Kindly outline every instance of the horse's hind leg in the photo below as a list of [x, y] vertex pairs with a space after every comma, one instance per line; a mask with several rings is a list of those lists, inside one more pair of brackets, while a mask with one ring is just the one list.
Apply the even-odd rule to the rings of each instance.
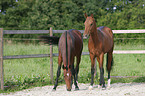
[[58, 65], [57, 76], [55, 84], [53, 89], [56, 90], [56, 88], [58, 84], [58, 79], [61, 73], [61, 67], [62, 61], [62, 57], [59, 51], [58, 61]]
[[108, 73], [108, 87], [110, 87], [110, 81], [111, 83], [110, 74], [111, 68], [113, 65], [113, 59], [112, 52], [108, 52], [110, 53], [107, 53], [107, 59], [106, 63], [108, 63], [106, 65]]
[[75, 90], [79, 90], [78, 83], [77, 85], [76, 78], [76, 74], [75, 76], [76, 73], [74, 67], [74, 59], [73, 57], [72, 64], [73, 62], [72, 67], [72, 71], [71, 69], [72, 73], [73, 77], [74, 75], [74, 80]]
[[75, 70], [76, 74], [76, 81], [78, 81], [78, 76], [79, 70], [79, 66], [81, 58], [81, 55], [77, 56], [77, 62]]

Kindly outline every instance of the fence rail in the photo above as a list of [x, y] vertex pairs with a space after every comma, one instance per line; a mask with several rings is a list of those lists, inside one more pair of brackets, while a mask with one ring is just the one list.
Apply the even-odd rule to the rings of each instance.
[[[50, 30], [3, 30], [3, 34], [49, 34]], [[112, 30], [114, 34], [119, 34], [122, 33], [120, 34], [125, 33], [145, 33], [145, 29], [143, 30]], [[68, 30], [53, 30], [53, 34], [58, 33], [62, 33]], [[84, 30], [78, 30], [82, 33], [84, 33]]]
[[[50, 54], [34, 54], [30, 55], [19, 55], [7, 56], [3, 56], [3, 58], [4, 60], [9, 59], [18, 59], [31, 58], [37, 58], [50, 57]], [[145, 54], [145, 50], [115, 50], [114, 49], [113, 54]], [[82, 52], [82, 55], [89, 55], [89, 52]], [[58, 53], [53, 53], [53, 57], [58, 57]]]
[[49, 34], [49, 30], [5, 30], [4, 29], [3, 34]]
[[[4, 78], [3, 73], [4, 75], [3, 70], [3, 60], [16, 59], [31, 58], [37, 58], [50, 57], [50, 72], [52, 82], [53, 80], [53, 57], [59, 56], [58, 55], [58, 53], [53, 53], [52, 51], [53, 47], [50, 47], [50, 54], [37, 54], [25, 55], [21, 55], [7, 56], [3, 56], [3, 34], [50, 34], [51, 37], [54, 33], [62, 33], [68, 30], [52, 30], [52, 28], [49, 29], [51, 30], [3, 30], [1, 27], [0, 29], [0, 81], [1, 81], [0, 85], [2, 90], [4, 90], [4, 83], [3, 76]], [[145, 50], [116, 50], [112, 52], [115, 54], [145, 54]], [[114, 35], [115, 34], [130, 33], [145, 33], [145, 29], [141, 30], [113, 30]], [[89, 52], [83, 52], [82, 55], [89, 55]], [[78, 30], [82, 33], [85, 31], [83, 30]]]

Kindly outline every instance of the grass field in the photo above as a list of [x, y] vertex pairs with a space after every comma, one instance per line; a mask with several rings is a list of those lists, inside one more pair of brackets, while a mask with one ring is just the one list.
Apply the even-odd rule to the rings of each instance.
[[[50, 67], [50, 63], [49, 58], [31, 58], [27, 59], [18, 59], [8, 60], [4, 60], [4, 78], [5, 86], [7, 86], [8, 87], [4, 89], [7, 90], [15, 90], [16, 87], [18, 89], [16, 90], [24, 89], [33, 86], [39, 86], [51, 84], [50, 81], [50, 77], [49, 73]], [[114, 54], [114, 64], [113, 69], [111, 73], [111, 76], [143, 76], [139, 78], [125, 78], [127, 79], [119, 78], [114, 78], [112, 79], [112, 83], [119, 82], [145, 82], [145, 54]], [[4, 56], [15, 55], [19, 55], [38, 54], [49, 54], [49, 47], [48, 45], [38, 44], [26, 44], [22, 43], [10, 44], [4, 43]], [[79, 81], [81, 83], [90, 83], [90, 72], [91, 66], [89, 54], [84, 56], [82, 56], [82, 59], [80, 64]], [[145, 45], [143, 44], [133, 44], [129, 43], [127, 44], [123, 44], [115, 45], [114, 49], [117, 50], [143, 50], [145, 49]], [[54, 79], [56, 78], [57, 64], [57, 57], [53, 57], [54, 71]], [[87, 43], [84, 43], [84, 47], [83, 52], [88, 52], [88, 50]], [[55, 45], [53, 49], [54, 53], [58, 53], [58, 47], [56, 46]], [[60, 77], [60, 82], [64, 83], [62, 73]], [[104, 64], [104, 68], [106, 65], [106, 58], [103, 59], [105, 59]], [[99, 75], [97, 79], [94, 83], [98, 83]], [[106, 71], [105, 69], [105, 76], [107, 76]], [[99, 68], [97, 71], [98, 71], [99, 74]]]

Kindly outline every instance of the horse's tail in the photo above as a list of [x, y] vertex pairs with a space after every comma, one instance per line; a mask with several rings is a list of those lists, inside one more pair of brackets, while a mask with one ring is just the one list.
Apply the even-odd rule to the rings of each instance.
[[68, 68], [68, 50], [67, 37], [67, 30], [65, 33], [65, 37], [66, 49], [66, 68]]
[[111, 65], [108, 65], [108, 61], [109, 55], [107, 53], [106, 63], [106, 67], [107, 71], [111, 71], [114, 61], [113, 58], [113, 54], [112, 56]]
[[39, 36], [39, 39], [43, 41], [45, 43], [52, 45], [57, 45], [59, 41], [59, 38], [61, 37], [53, 36]]

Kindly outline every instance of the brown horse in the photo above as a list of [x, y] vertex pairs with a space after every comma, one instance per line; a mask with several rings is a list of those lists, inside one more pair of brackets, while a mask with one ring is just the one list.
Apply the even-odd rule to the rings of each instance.
[[89, 39], [88, 43], [88, 47], [90, 55], [91, 63], [91, 86], [88, 88], [92, 89], [93, 87], [94, 79], [93, 81], [94, 77], [94, 73], [95, 69], [94, 70], [95, 60], [96, 56], [97, 58], [98, 63], [99, 61], [100, 77], [100, 83], [98, 87], [102, 86], [103, 89], [107, 88], [105, 86], [104, 75], [104, 71], [103, 64], [104, 54], [107, 53], [107, 63], [106, 65], [108, 73], [108, 87], [110, 87], [110, 74], [111, 68], [113, 64], [113, 49], [114, 45], [113, 38], [113, 33], [111, 29], [107, 27], [102, 26], [97, 28], [96, 25], [95, 19], [94, 18], [92, 13], [91, 16], [88, 17], [86, 13], [85, 16], [86, 20], [84, 24], [85, 26], [85, 30], [83, 36], [84, 38], [88, 38], [88, 36], [90, 36]]
[[[56, 88], [58, 84], [58, 79], [60, 75], [61, 71], [61, 65], [63, 69], [64, 73], [64, 79], [66, 83], [67, 89], [69, 91], [71, 91], [71, 88], [73, 81], [72, 77], [74, 77], [74, 82], [76, 91], [77, 90], [79, 90], [79, 88], [77, 84], [77, 80], [79, 69], [79, 64], [81, 59], [81, 55], [83, 47], [83, 41], [81, 33], [77, 30], [71, 29], [71, 30], [64, 32], [61, 36], [59, 40], [59, 48], [58, 65], [57, 76], [55, 84], [53, 89], [56, 90]], [[76, 56], [77, 62], [75, 70], [74, 68], [74, 62]], [[63, 67], [62, 65], [62, 61], [63, 63]]]
[[[54, 45], [58, 44], [59, 48], [58, 65], [57, 76], [55, 84], [53, 90], [56, 90], [56, 88], [58, 84], [58, 79], [61, 73], [61, 65], [63, 69], [64, 71], [64, 79], [66, 83], [67, 89], [69, 91], [71, 91], [72, 83], [73, 85], [73, 80], [72, 78], [74, 77], [75, 90], [79, 90], [79, 88], [77, 82], [78, 75], [79, 69], [79, 64], [81, 59], [81, 55], [83, 47], [83, 41], [81, 33], [77, 30], [73, 29], [69, 30], [68, 29], [68, 33], [67, 31], [62, 34], [60, 38], [55, 36], [52, 37], [48, 36], [40, 36], [38, 37], [46, 43], [51, 44], [56, 44]], [[77, 61], [76, 64], [77, 62], [75, 69], [74, 68], [74, 64], [75, 56]], [[63, 66], [62, 66], [62, 62], [63, 62]]]

